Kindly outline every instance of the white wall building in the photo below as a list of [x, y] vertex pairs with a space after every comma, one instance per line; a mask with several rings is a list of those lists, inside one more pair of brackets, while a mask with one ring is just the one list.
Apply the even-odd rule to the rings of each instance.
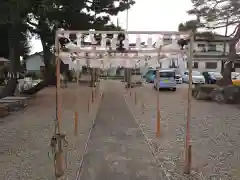
[[43, 52], [39, 52], [29, 56], [25, 61], [26, 65], [26, 71], [29, 73], [33, 73], [40, 74], [42, 68], [46, 67], [45, 66], [43, 59]]

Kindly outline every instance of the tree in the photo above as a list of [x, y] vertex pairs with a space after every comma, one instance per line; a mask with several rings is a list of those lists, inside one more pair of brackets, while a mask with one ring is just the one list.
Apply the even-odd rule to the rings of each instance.
[[[199, 26], [199, 21], [197, 20], [189, 20], [191, 21], [187, 21], [184, 23], [180, 23], [178, 27], [178, 31], [183, 32], [189, 31], [192, 30], [195, 35]], [[184, 47], [184, 46], [188, 45], [189, 41], [188, 39], [180, 39], [179, 38], [178, 43], [181, 47], [182, 50]]]
[[49, 60], [51, 58], [54, 42], [54, 38], [55, 32], [57, 28], [61, 28], [71, 30], [87, 30], [91, 29], [100, 30], [113, 30], [117, 27], [110, 23], [110, 15], [116, 15], [121, 12], [129, 8], [135, 2], [132, 0], [91, 0], [93, 1], [85, 0], [67, 0], [69, 1], [61, 0], [32, 0], [30, 8], [29, 13], [27, 17], [27, 21], [29, 25], [31, 32], [37, 35], [41, 40], [43, 48], [44, 56], [44, 61], [46, 68], [46, 73], [51, 65]]
[[191, 0], [193, 4], [193, 9], [188, 11], [189, 14], [192, 14], [197, 16], [201, 21], [201, 25], [204, 25], [205, 28], [211, 29], [211, 30], [233, 25], [235, 28], [233, 32], [228, 36], [232, 37], [230, 42], [229, 45], [229, 50], [228, 59], [225, 64], [225, 66], [223, 70], [223, 78], [222, 85], [227, 85], [232, 83], [231, 79], [231, 75], [232, 67], [236, 59], [236, 45], [240, 39], [240, 1], [236, 0], [200, 0], [202, 1], [196, 0]]
[[180, 23], [178, 27], [178, 30], [181, 31], [187, 31], [191, 30], [195, 33], [196, 33], [198, 28], [199, 28], [199, 24], [200, 25], [198, 20], [189, 20], [191, 21], [187, 21], [184, 23]]
[[10, 70], [12, 73], [16, 73], [20, 68], [20, 56], [25, 56], [27, 52], [28, 53], [30, 48], [27, 42], [28, 36], [27, 31], [27, 27], [24, 21], [24, 17], [26, 16], [27, 12], [26, 10], [28, 5], [28, 0], [20, 1], [22, 2], [15, 0], [6, 0], [3, 2], [1, 2], [0, 15], [0, 30], [2, 34], [1, 42], [2, 46], [1, 45], [0, 55], [6, 58], [10, 59], [11, 63], [10, 64]]

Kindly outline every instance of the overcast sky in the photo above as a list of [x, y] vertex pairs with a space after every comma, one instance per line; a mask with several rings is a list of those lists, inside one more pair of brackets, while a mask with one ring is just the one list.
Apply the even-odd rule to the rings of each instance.
[[[184, 22], [188, 20], [195, 19], [195, 17], [189, 15], [185, 12], [192, 8], [191, 0], [136, 0], [136, 4], [129, 10], [128, 30], [134, 30], [138, 31], [142, 30], [163, 31], [172, 31], [177, 30], [179, 23]], [[38, 40], [32, 40], [32, 53], [43, 51], [42, 50], [41, 42]], [[119, 23], [124, 29], [126, 26], [126, 11], [118, 15]], [[222, 29], [217, 32], [222, 34], [224, 33], [224, 29]], [[118, 18], [113, 17], [113, 21], [116, 23]]]

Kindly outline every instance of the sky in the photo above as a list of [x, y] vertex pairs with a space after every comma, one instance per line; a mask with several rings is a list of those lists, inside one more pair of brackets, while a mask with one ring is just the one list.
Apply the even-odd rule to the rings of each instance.
[[[128, 30], [139, 31], [149, 30], [150, 31], [177, 31], [179, 24], [184, 22], [196, 18], [193, 16], [189, 16], [187, 13], [188, 10], [192, 8], [191, 0], [136, 0], [135, 6], [134, 4], [129, 11], [128, 22]], [[126, 28], [126, 12], [122, 12], [116, 17], [111, 18], [116, 25], [118, 19], [120, 27]], [[33, 39], [31, 42], [32, 48], [31, 54], [42, 51], [42, 48], [40, 40]], [[224, 29], [219, 29], [221, 30], [216, 31], [221, 34], [224, 34]]]

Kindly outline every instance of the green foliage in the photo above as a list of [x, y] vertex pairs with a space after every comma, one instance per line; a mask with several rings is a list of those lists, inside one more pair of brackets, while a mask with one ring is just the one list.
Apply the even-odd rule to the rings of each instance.
[[220, 27], [224, 27], [226, 26], [226, 21], [228, 18], [228, 23], [227, 25], [232, 25], [237, 24], [239, 23], [240, 15], [240, 1], [234, 0], [191, 0], [193, 4], [193, 9], [188, 11], [189, 14], [196, 15], [206, 27], [215, 29]]
[[[20, 37], [19, 38], [19, 42], [17, 47], [17, 52], [19, 56], [23, 56], [23, 57], [27, 56], [30, 52], [30, 47], [31, 49], [28, 39], [27, 26], [24, 24], [19, 24], [16, 30], [16, 36]], [[0, 24], [0, 32], [1, 36], [0, 47], [1, 45], [0, 53], [0, 57], [9, 58], [9, 54], [8, 37], [9, 27], [3, 24]], [[17, 33], [17, 32], [21, 32], [22, 33]]]
[[201, 27], [200, 26], [200, 24], [198, 20], [189, 20], [191, 21], [187, 21], [184, 23], [180, 23], [178, 27], [178, 30], [181, 31], [188, 31], [192, 30], [194, 33], [197, 32], [197, 28]]

